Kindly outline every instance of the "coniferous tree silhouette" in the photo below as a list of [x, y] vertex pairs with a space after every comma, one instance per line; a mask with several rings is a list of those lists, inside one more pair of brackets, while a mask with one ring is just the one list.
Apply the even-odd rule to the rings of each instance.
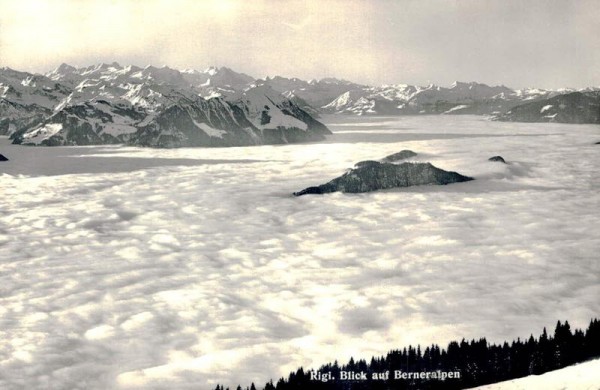
[[[444, 349], [435, 344], [423, 348], [419, 345], [406, 347], [390, 351], [386, 356], [372, 357], [369, 362], [363, 359], [350, 358], [347, 364], [341, 365], [336, 361], [324, 365], [317, 370], [304, 371], [303, 367], [289, 374], [288, 379], [280, 378], [275, 386], [271, 380], [262, 388], [266, 390], [373, 390], [418, 389], [424, 390], [455, 389], [478, 386], [534, 374], [538, 375], [551, 370], [557, 369], [592, 358], [600, 357], [600, 321], [593, 318], [585, 331], [578, 329], [572, 331], [569, 322], [557, 322], [553, 336], [549, 336], [545, 327], [538, 339], [531, 335], [526, 339], [518, 338], [510, 343], [505, 342], [500, 345], [488, 343], [486, 339], [453, 341]], [[405, 372], [434, 372], [438, 370], [446, 372], [460, 372], [460, 378], [444, 380], [394, 379], [394, 370]], [[368, 380], [336, 380], [324, 382], [311, 379], [311, 373], [331, 374], [335, 378], [340, 379], [340, 371], [366, 372]], [[389, 379], [371, 379], [374, 373], [378, 374], [390, 371]], [[226, 390], [222, 385], [217, 385], [216, 390]], [[254, 383], [246, 390], [256, 390]]]

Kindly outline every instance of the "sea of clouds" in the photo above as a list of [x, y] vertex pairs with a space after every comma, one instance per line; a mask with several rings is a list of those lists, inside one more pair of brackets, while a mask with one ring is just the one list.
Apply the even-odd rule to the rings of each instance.
[[[544, 325], [552, 331], [557, 320], [569, 320], [572, 326], [585, 327], [600, 311], [600, 230], [600, 155], [598, 126], [582, 125], [498, 123], [470, 116], [384, 118], [324, 118], [335, 134], [324, 143], [236, 148], [190, 148], [165, 150], [116, 146], [46, 148], [11, 146], [6, 138], [0, 140], [0, 152], [11, 160], [0, 165], [0, 389], [213, 389], [218, 382], [233, 387], [283, 376], [301, 365], [312, 368], [336, 359], [367, 358], [410, 344], [446, 343], [453, 339], [486, 337], [494, 343], [539, 333]], [[335, 194], [292, 197], [291, 192], [330, 181], [361, 160], [381, 158], [404, 148], [420, 153], [413, 161], [429, 161], [440, 168], [475, 177], [475, 181], [445, 186], [428, 186], [361, 194]], [[510, 164], [486, 161], [493, 155], [502, 155]]]

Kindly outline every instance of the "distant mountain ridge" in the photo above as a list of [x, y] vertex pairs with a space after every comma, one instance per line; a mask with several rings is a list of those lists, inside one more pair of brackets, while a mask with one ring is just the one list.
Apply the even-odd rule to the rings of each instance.
[[348, 91], [327, 105], [323, 107], [323, 112], [363, 115], [408, 115], [431, 114], [465, 114], [488, 115], [500, 114], [525, 102], [543, 100], [569, 91], [554, 91], [535, 89], [514, 90], [504, 86], [498, 86], [492, 87], [485, 84], [472, 82], [468, 83], [456, 82], [447, 88], [431, 84], [425, 87], [408, 85], [389, 85], [356, 89]]
[[[529, 103], [542, 102], [555, 97], [577, 92], [592, 98], [600, 88], [588, 88], [581, 90], [568, 89], [548, 90], [535, 88], [515, 89], [504, 86], [490, 86], [482, 83], [457, 81], [447, 88], [432, 84], [425, 86], [403, 84], [376, 86], [368, 86], [333, 78], [307, 82], [296, 78], [290, 79], [278, 76], [255, 81], [254, 83], [268, 85], [292, 99], [296, 99], [305, 110], [315, 114], [380, 115], [458, 115], [465, 114], [490, 116], [496, 120], [507, 120], [504, 114], [516, 107]], [[577, 118], [571, 116], [559, 115], [554, 118], [537, 118], [539, 122], [552, 121], [567, 123], [598, 123], [593, 114]], [[511, 120], [520, 121], [516, 115]], [[575, 110], [571, 108], [565, 111]]]
[[530, 122], [552, 122], [581, 124], [588, 123], [600, 123], [600, 91], [585, 91], [581, 92], [573, 92], [552, 97], [544, 100], [532, 102], [515, 107], [505, 113], [495, 117], [496, 120], [505, 121]]
[[[10, 135], [15, 143], [39, 145], [80, 145], [114, 143], [161, 147], [194, 146], [232, 146], [313, 141], [322, 140], [329, 130], [315, 118], [321, 114], [376, 115], [450, 115], [465, 114], [490, 115], [497, 120], [520, 121], [552, 121], [570, 123], [599, 123], [595, 109], [598, 89], [570, 90], [515, 89], [472, 82], [456, 82], [447, 88], [434, 85], [418, 86], [402, 84], [373, 87], [333, 78], [309, 81], [278, 76], [257, 79], [226, 67], [210, 67], [202, 71], [150, 66], [143, 68], [132, 65], [122, 66], [114, 62], [78, 68], [64, 63], [44, 75], [0, 68], [0, 134]], [[553, 100], [572, 93], [581, 94], [580, 99], [564, 98], [556, 105]], [[587, 99], [587, 109], [578, 108], [582, 99]], [[540, 112], [547, 105], [552, 112]]]

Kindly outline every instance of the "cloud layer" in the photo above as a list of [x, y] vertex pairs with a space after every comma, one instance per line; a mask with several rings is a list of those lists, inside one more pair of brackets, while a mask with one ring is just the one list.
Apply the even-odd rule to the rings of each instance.
[[[172, 389], [213, 388], [217, 382], [229, 385], [261, 383], [303, 365], [313, 367], [332, 360], [380, 355], [395, 347], [485, 336], [494, 342], [526, 336], [563, 318], [580, 328], [599, 312], [598, 230], [599, 189], [597, 131], [595, 126], [495, 123], [471, 117], [448, 117], [392, 119], [338, 118], [328, 143], [244, 148], [155, 150], [118, 147], [35, 148], [39, 168], [64, 158], [79, 169], [67, 175], [36, 176], [31, 164], [22, 173], [24, 147], [4, 145], [1, 152], [12, 160], [0, 166], [3, 203], [0, 213], [0, 385], [2, 389]], [[475, 182], [362, 194], [292, 197], [293, 191], [329, 180], [360, 160], [380, 158], [405, 148], [419, 152], [417, 159], [476, 178]], [[148, 159], [177, 159], [182, 165], [144, 166]], [[110, 168], [112, 157], [119, 157], [116, 172], [98, 171], [99, 159]], [[500, 154], [511, 164], [487, 162], [488, 157]], [[122, 158], [132, 161], [130, 172], [124, 172]]]

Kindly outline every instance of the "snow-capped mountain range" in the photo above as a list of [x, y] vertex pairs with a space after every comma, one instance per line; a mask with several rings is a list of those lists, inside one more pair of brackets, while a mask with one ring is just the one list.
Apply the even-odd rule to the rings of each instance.
[[330, 131], [288, 98], [266, 85], [254, 85], [252, 77], [224, 68], [209, 68], [204, 71], [187, 70], [181, 71], [169, 68], [123, 66], [113, 63], [77, 68], [64, 64], [45, 75], [37, 75], [5, 68], [0, 70], [0, 134], [9, 134], [15, 143], [39, 145], [81, 145], [113, 143], [161, 147], [194, 146], [235, 146], [313, 141], [322, 139]]
[[535, 89], [514, 90], [504, 86], [489, 86], [485, 84], [475, 83], [454, 82], [450, 87], [446, 88], [431, 84], [425, 87], [408, 85], [386, 85], [379, 87], [371, 87], [349, 90], [324, 107], [323, 111], [333, 113], [349, 113], [359, 115], [404, 115], [427, 114], [475, 114], [482, 115], [499, 114], [505, 112], [511, 108], [527, 102], [543, 100], [572, 91], [568, 90], [555, 91]]
[[[112, 63], [78, 68], [65, 64], [44, 75], [27, 73], [5, 68], [0, 69], [0, 134], [10, 135], [15, 143], [39, 145], [78, 145], [114, 143], [161, 147], [192, 146], [231, 146], [313, 141], [322, 139], [330, 131], [315, 119], [320, 113], [364, 115], [477, 114], [495, 115], [499, 120], [521, 120], [518, 115], [507, 115], [514, 108], [530, 102], [547, 106], [546, 101], [575, 91], [571, 90], [512, 89], [504, 86], [489, 86], [484, 84], [456, 82], [448, 88], [437, 86], [388, 85], [373, 87], [333, 78], [307, 81], [277, 76], [258, 79], [225, 67], [211, 67], [202, 71], [149, 66], [143, 68]], [[572, 115], [529, 115], [524, 121], [573, 121]], [[578, 92], [593, 100], [598, 98], [594, 88]], [[583, 122], [598, 120], [593, 113], [584, 118]], [[565, 109], [567, 101], [555, 106]]]

